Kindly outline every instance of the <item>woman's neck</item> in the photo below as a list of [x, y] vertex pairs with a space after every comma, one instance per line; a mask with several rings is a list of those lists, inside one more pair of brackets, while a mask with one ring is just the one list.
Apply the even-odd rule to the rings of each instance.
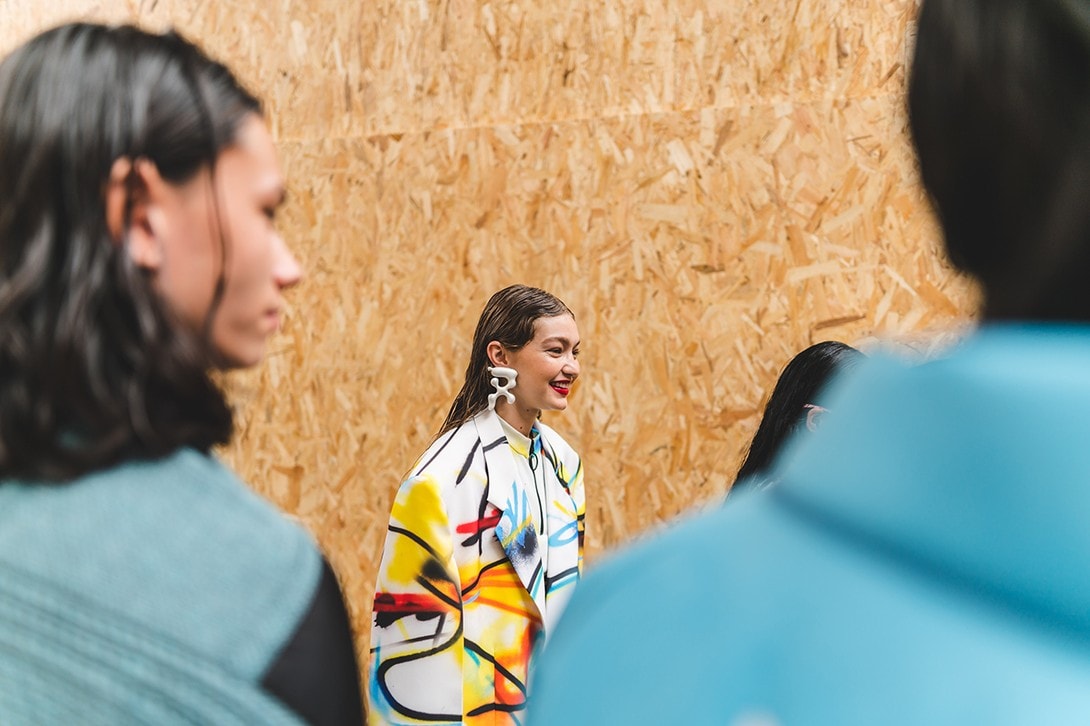
[[495, 409], [497, 414], [507, 423], [526, 437], [530, 437], [530, 432], [540, 413], [539, 410], [521, 407], [516, 403], [511, 405], [505, 401], [498, 401]]

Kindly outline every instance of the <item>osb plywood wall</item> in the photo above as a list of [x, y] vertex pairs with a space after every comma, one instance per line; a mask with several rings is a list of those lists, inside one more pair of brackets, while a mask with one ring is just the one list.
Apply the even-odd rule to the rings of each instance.
[[226, 454], [244, 478], [308, 526], [332, 559], [350, 602], [361, 648], [366, 648], [371, 592], [389, 505], [399, 479], [434, 434], [459, 383], [476, 317], [491, 292], [517, 280], [554, 291], [576, 311], [583, 340], [583, 375], [567, 413], [547, 417], [584, 455], [587, 470], [589, 559], [727, 490], [777, 372], [794, 353], [813, 342], [832, 338], [859, 344], [890, 336], [927, 351], [943, 330], [966, 323], [974, 306], [972, 291], [937, 256], [936, 233], [916, 180], [905, 128], [903, 93], [915, 0], [495, 0], [235, 0], [102, 0], [0, 0], [0, 42], [5, 50], [41, 27], [72, 17], [133, 20], [157, 29], [172, 24], [227, 61], [265, 101], [290, 182], [291, 200], [281, 227], [309, 271], [265, 365], [230, 381], [240, 410], [238, 439]]

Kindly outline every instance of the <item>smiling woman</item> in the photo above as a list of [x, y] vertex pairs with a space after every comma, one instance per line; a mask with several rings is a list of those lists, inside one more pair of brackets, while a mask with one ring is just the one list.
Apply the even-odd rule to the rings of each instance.
[[553, 295], [535, 288], [515, 284], [496, 293], [487, 303], [476, 328], [465, 379], [435, 442], [420, 458], [395, 498], [376, 588], [368, 696], [373, 716], [380, 723], [523, 723], [530, 664], [567, 603], [582, 572], [585, 507], [580, 457], [558, 434], [539, 420], [542, 411], [566, 409], [571, 388], [580, 374], [578, 329], [572, 311]]
[[508, 367], [514, 370], [519, 392], [513, 403], [505, 399], [497, 402], [496, 409], [500, 418], [515, 428], [524, 436], [530, 436], [533, 427], [543, 410], [563, 410], [567, 408], [567, 397], [580, 369], [578, 361], [579, 343], [578, 330], [573, 317], [569, 314], [538, 318], [534, 325], [534, 336], [529, 342], [519, 347], [508, 347], [496, 340], [490, 341], [487, 347], [488, 359], [496, 366]]

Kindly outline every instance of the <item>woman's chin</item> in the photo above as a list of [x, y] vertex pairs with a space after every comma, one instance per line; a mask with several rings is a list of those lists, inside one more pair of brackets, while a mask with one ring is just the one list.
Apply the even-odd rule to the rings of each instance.
[[219, 349], [215, 357], [215, 368], [224, 371], [252, 368], [262, 362], [265, 356], [266, 347], [264, 341], [250, 346], [235, 346]]
[[568, 402], [566, 398], [557, 398], [548, 408], [548, 410], [561, 411], [566, 410], [568, 406]]

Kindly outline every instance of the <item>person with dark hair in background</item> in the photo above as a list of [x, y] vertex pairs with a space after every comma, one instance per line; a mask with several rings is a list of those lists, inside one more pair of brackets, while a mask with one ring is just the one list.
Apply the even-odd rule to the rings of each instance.
[[222, 66], [176, 33], [152, 34], [133, 27], [72, 23], [44, 32], [17, 49], [0, 64], [0, 724], [116, 723], [361, 724], [363, 716], [351, 629], [337, 581], [310, 537], [236, 479], [210, 452], [232, 434], [232, 412], [209, 372], [258, 364], [281, 316], [283, 293], [300, 279], [301, 270], [272, 223], [286, 189], [259, 102]]
[[554, 295], [533, 287], [515, 284], [492, 295], [476, 326], [464, 382], [436, 438], [397, 491], [379, 571], [374, 603], [368, 698], [374, 723], [522, 724], [525, 719], [528, 677], [533, 659], [571, 596], [582, 571], [585, 507], [581, 458], [556, 432], [539, 420], [542, 411], [567, 409], [569, 391], [580, 373], [578, 328], [571, 310]]
[[1090, 0], [922, 0], [909, 86], [909, 118], [924, 184], [932, 199], [951, 260], [981, 283], [984, 295], [982, 328], [942, 358], [915, 367], [874, 355], [829, 391], [830, 417], [775, 467], [776, 487], [689, 521], [598, 568], [585, 579], [538, 665], [530, 724], [986, 724], [1090, 723], [1090, 538], [1086, 522], [1090, 496], [1090, 203]]
[[820, 418], [828, 411], [821, 403], [823, 392], [835, 375], [857, 364], [863, 356], [857, 349], [838, 341], [827, 341], [812, 345], [799, 353], [785, 366], [767, 402], [759, 425], [731, 489], [731, 493], [768, 486], [773, 483], [769, 473], [781, 450], [794, 433], [803, 429], [816, 432]]

